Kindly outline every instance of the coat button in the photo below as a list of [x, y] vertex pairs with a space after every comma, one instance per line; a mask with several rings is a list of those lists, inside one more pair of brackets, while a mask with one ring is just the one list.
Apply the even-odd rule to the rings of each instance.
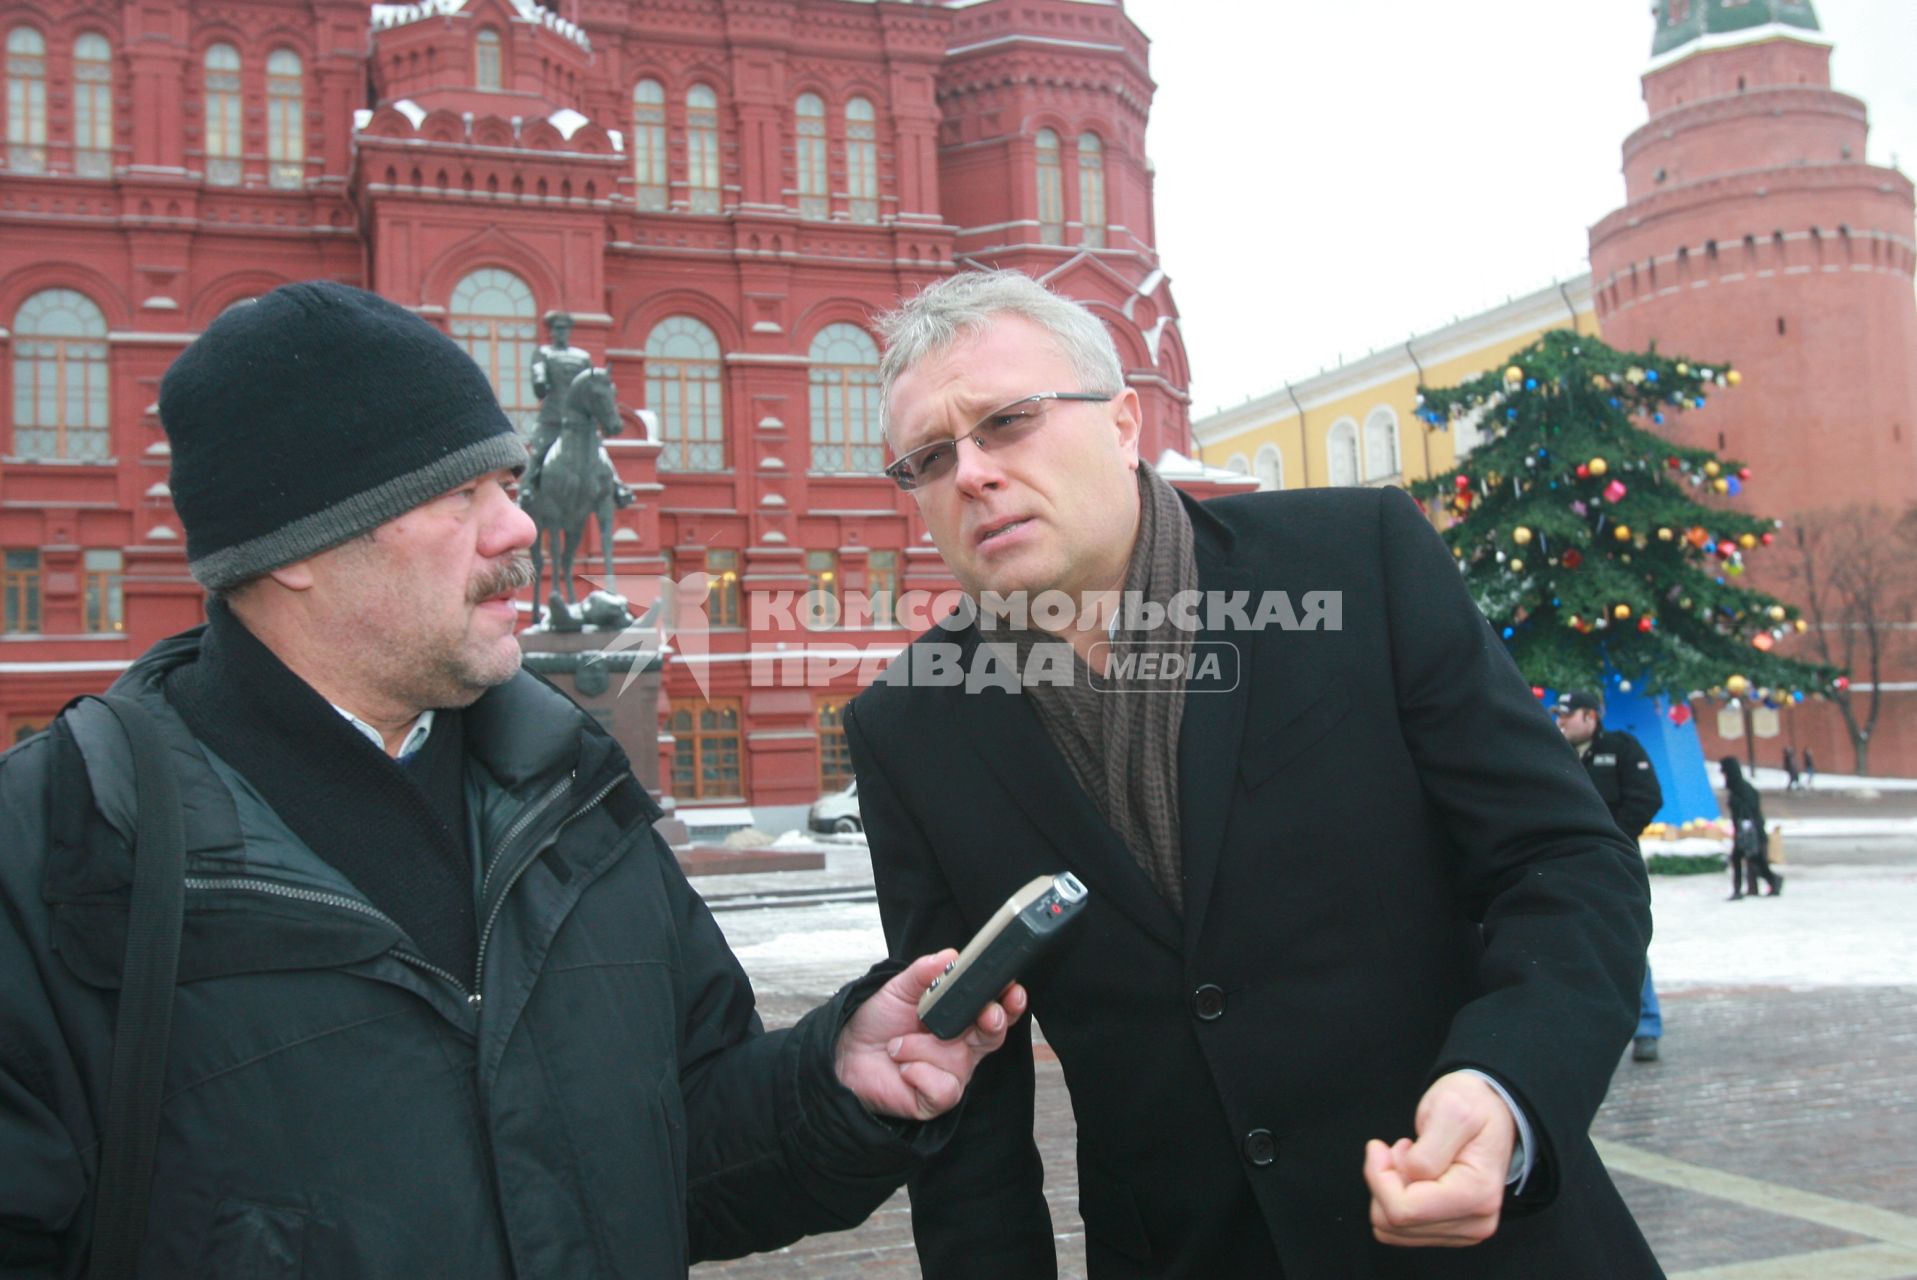
[[1250, 1131], [1245, 1137], [1242, 1145], [1243, 1155], [1247, 1162], [1254, 1166], [1261, 1167], [1269, 1166], [1275, 1161], [1276, 1143], [1271, 1131], [1262, 1128]]
[[1192, 997], [1193, 1010], [1197, 1018], [1207, 1023], [1221, 1018], [1225, 1008], [1225, 993], [1221, 987], [1207, 983], [1196, 988]]

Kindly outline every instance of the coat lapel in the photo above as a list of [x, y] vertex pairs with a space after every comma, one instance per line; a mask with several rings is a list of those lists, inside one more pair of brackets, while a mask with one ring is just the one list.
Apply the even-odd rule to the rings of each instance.
[[[1200, 631], [1194, 642], [1194, 658], [1228, 644], [1236, 652], [1237, 686], [1227, 692], [1207, 688], [1204, 682], [1194, 682], [1186, 694], [1178, 751], [1180, 839], [1186, 890], [1183, 930], [1187, 945], [1199, 938], [1215, 881], [1237, 773], [1237, 764], [1246, 722], [1255, 634], [1228, 626]], [[1231, 560], [1231, 532], [1198, 503], [1184, 498], [1192, 520], [1200, 589], [1209, 601], [1213, 592], [1250, 591], [1249, 577]], [[1246, 613], [1255, 612], [1255, 598], [1246, 604]]]
[[[1024, 696], [995, 688], [952, 692], [970, 743], [1024, 816], [1097, 897], [1105, 898], [1166, 947], [1178, 951], [1180, 930], [1177, 917], [1077, 781]], [[971, 663], [978, 641], [974, 631], [965, 642], [963, 660]]]

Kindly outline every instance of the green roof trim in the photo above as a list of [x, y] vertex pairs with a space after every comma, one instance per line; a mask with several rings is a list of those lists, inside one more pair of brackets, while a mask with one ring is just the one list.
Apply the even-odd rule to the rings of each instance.
[[1655, 11], [1657, 27], [1652, 50], [1652, 57], [1658, 57], [1708, 35], [1726, 34], [1775, 24], [1815, 31], [1821, 30], [1811, 0], [1657, 0]]

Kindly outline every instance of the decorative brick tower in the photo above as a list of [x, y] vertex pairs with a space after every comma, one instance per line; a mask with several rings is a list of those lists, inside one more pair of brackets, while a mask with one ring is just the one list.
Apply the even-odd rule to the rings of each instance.
[[[1652, 65], [1642, 79], [1650, 120], [1623, 143], [1626, 204], [1591, 229], [1593, 284], [1602, 336], [1621, 349], [1649, 347], [1733, 362], [1745, 377], [1739, 390], [1719, 393], [1706, 412], [1682, 415], [1673, 431], [1686, 443], [1721, 450], [1750, 464], [1749, 508], [1786, 519], [1858, 501], [1902, 509], [1917, 500], [1917, 301], [1913, 295], [1913, 185], [1902, 173], [1865, 164], [1866, 105], [1830, 87], [1830, 49], [1808, 0], [1659, 0]], [[1917, 696], [1894, 693], [1872, 749], [1873, 772], [1917, 772]], [[1785, 728], [1800, 746], [1810, 743], [1825, 769], [1849, 768], [1853, 755], [1835, 713], [1805, 704]], [[1780, 550], [1759, 558], [1752, 574], [1765, 589], [1788, 595]], [[1783, 742], [1771, 741], [1762, 754], [1771, 765]]]

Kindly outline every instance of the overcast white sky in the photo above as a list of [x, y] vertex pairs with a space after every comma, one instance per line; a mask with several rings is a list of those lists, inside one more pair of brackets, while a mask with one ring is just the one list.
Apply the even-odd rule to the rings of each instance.
[[[1260, 393], [1588, 269], [1588, 227], [1622, 203], [1621, 144], [1646, 117], [1639, 84], [1654, 34], [1647, 0], [1126, 0], [1123, 7], [1152, 40], [1151, 71], [1158, 85], [1146, 144], [1157, 170], [1158, 247], [1172, 283], [1193, 368], [1194, 418]], [[1833, 85], [1865, 99], [1872, 116], [1868, 160], [1917, 168], [1917, 0], [1815, 0], [1824, 34], [1835, 42]]]

